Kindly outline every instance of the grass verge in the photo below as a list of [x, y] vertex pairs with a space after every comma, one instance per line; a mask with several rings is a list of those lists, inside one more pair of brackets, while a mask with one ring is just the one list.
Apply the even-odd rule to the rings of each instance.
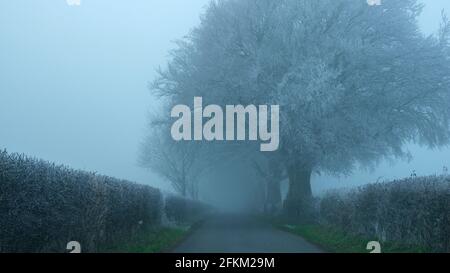
[[134, 239], [130, 242], [111, 248], [106, 252], [125, 253], [157, 253], [164, 252], [168, 251], [179, 243], [183, 239], [189, 234], [190, 227], [186, 226], [186, 227], [169, 228], [167, 227], [154, 230], [148, 232]]
[[[371, 241], [379, 241], [375, 238], [365, 238], [361, 236], [345, 233], [335, 228], [318, 225], [289, 225], [277, 223], [276, 226], [286, 231], [300, 236], [312, 243], [317, 245], [328, 252], [341, 253], [368, 253], [371, 251], [366, 249], [367, 243]], [[429, 252], [425, 247], [405, 245], [401, 243], [389, 242], [381, 243], [381, 253], [424, 253]]]

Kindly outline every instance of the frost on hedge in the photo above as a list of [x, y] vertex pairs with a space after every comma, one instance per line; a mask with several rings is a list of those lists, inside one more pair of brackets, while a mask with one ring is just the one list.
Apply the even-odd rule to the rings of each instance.
[[424, 246], [431, 250], [449, 252], [450, 248], [450, 176], [430, 176], [426, 177], [415, 177], [389, 182], [369, 184], [347, 192], [330, 192], [320, 200], [320, 219], [326, 224], [335, 226], [346, 232], [359, 234], [382, 241], [402, 242], [407, 244]]
[[203, 203], [196, 201], [187, 199], [179, 196], [173, 195], [167, 195], [164, 199], [164, 211], [166, 216], [169, 223], [193, 223], [199, 221], [205, 214], [210, 208]]
[[[83, 171], [74, 170], [67, 167], [31, 158], [17, 154], [9, 154], [5, 151], [0, 151], [0, 252], [65, 252], [68, 241], [77, 241], [81, 243], [83, 252], [94, 252], [101, 251], [106, 247], [124, 242], [141, 231], [145, 231], [161, 225], [162, 214], [165, 207], [160, 190], [147, 186]], [[169, 212], [170, 215], [178, 213], [180, 218], [189, 218], [181, 212]], [[180, 208], [169, 206], [175, 211]]]

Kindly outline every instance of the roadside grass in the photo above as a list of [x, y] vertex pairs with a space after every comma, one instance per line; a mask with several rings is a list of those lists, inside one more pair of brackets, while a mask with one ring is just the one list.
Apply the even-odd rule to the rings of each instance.
[[105, 251], [107, 252], [120, 253], [157, 253], [164, 252], [168, 251], [179, 243], [183, 239], [187, 236], [190, 230], [189, 225], [184, 227], [169, 228], [167, 227], [161, 228], [147, 232], [143, 235], [141, 235], [135, 238], [130, 242], [125, 243], [119, 246], [115, 246]]
[[[328, 227], [316, 224], [310, 225], [290, 225], [284, 224], [278, 221], [271, 221], [277, 227], [288, 232], [301, 236], [306, 240], [318, 246], [327, 252], [340, 253], [368, 253], [371, 251], [366, 249], [367, 243], [371, 241], [379, 241], [375, 238], [367, 238], [352, 234], [348, 234], [342, 231], [332, 227]], [[431, 252], [427, 248], [419, 246], [407, 245], [403, 243], [389, 242], [381, 242], [381, 253], [424, 253]]]

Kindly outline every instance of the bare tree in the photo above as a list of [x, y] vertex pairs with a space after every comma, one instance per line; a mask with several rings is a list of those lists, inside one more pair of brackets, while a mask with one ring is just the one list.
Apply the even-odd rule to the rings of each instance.
[[260, 156], [253, 160], [254, 167], [257, 173], [260, 177], [261, 184], [264, 194], [264, 212], [268, 214], [275, 214], [279, 212], [281, 208], [281, 204], [282, 200], [280, 183], [285, 177], [285, 172], [282, 164], [277, 157], [272, 157], [264, 156]]
[[140, 164], [144, 167], [149, 168], [170, 182], [174, 189], [184, 197], [190, 197], [194, 199], [198, 199], [198, 177], [201, 173], [202, 169], [199, 165], [197, 161], [200, 151], [199, 147], [193, 143], [185, 142], [176, 142], [170, 138], [170, 133], [165, 132], [164, 126], [158, 126], [153, 123], [154, 127], [150, 132], [149, 136], [145, 140], [142, 146]]

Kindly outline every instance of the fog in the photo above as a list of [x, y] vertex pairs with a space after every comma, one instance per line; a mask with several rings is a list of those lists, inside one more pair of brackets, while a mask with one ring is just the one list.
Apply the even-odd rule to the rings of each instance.
[[[156, 68], [165, 64], [169, 50], [174, 47], [173, 41], [184, 36], [193, 27], [199, 23], [199, 16], [207, 0], [140, 0], [130, 1], [82, 0], [81, 6], [70, 6], [63, 0], [16, 0], [0, 2], [0, 148], [29, 155], [78, 168], [155, 186], [170, 190], [170, 185], [154, 174], [139, 167], [137, 163], [139, 145], [145, 135], [148, 113], [157, 107], [158, 103], [147, 88], [148, 82], [154, 78]], [[314, 176], [312, 185], [315, 192], [330, 188], [354, 186], [378, 180], [407, 177], [414, 171], [419, 175], [440, 174], [444, 166], [450, 166], [450, 149], [430, 150], [412, 144], [409, 149], [413, 158], [410, 162], [383, 162], [373, 171], [356, 171], [349, 177]], [[450, 12], [450, 2], [446, 0], [428, 0], [420, 23], [425, 33], [435, 32], [439, 26], [440, 10], [444, 8]]]
[[156, 104], [147, 86], [154, 76], [156, 67], [164, 64], [168, 52], [173, 46], [173, 41], [180, 38], [199, 22], [199, 15], [203, 6], [207, 1], [195, 1], [173, 0], [165, 1], [149, 0], [125, 1], [88, 0], [82, 1], [80, 6], [68, 6], [65, 0], [20, 0], [16, 1], [0, 1], [0, 31], [1, 35], [0, 52], [0, 147], [12, 152], [19, 152], [82, 169], [167, 188], [168, 186], [150, 173], [137, 166], [138, 149], [146, 128], [147, 114]]

